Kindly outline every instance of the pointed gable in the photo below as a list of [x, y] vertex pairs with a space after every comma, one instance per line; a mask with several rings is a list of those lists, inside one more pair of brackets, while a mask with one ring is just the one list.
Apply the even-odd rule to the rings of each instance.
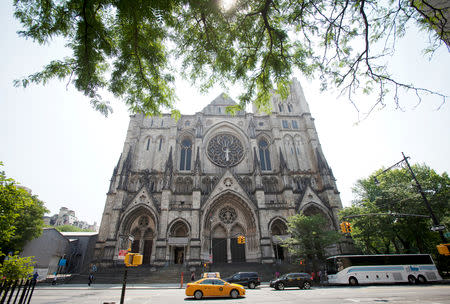
[[[226, 94], [225, 93], [221, 93], [220, 95], [216, 97], [213, 101], [206, 106], [201, 112], [205, 114], [216, 115], [227, 115], [226, 111], [226, 107], [231, 106], [237, 105], [237, 103], [230, 97]], [[240, 110], [237, 114], [243, 114]]]
[[228, 191], [237, 194], [248, 201], [253, 202], [254, 206], [252, 207], [256, 207], [256, 203], [250, 198], [245, 190], [236, 177], [236, 176], [231, 173], [230, 170], [226, 170], [213, 189], [208, 197], [207, 201], [214, 200]]

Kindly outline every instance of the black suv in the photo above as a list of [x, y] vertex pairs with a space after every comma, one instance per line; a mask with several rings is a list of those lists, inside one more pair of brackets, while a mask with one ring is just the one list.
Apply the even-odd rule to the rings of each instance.
[[257, 272], [238, 272], [229, 277], [223, 279], [226, 281], [230, 283], [234, 283], [246, 286], [251, 289], [253, 289], [257, 286], [260, 285], [260, 279]]
[[310, 288], [312, 284], [312, 278], [310, 274], [306, 273], [290, 273], [283, 275], [277, 279], [272, 280], [270, 283], [270, 287], [272, 287], [278, 290], [282, 290], [286, 287], [298, 287], [302, 289], [310, 289]]

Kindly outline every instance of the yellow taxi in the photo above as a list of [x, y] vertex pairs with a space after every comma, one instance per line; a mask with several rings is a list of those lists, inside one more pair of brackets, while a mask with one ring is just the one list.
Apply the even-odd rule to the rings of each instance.
[[241, 285], [229, 283], [219, 278], [203, 278], [195, 282], [187, 284], [185, 292], [186, 296], [192, 296], [196, 299], [200, 299], [204, 297], [224, 297], [229, 296], [232, 298], [237, 298], [245, 295], [245, 288]]

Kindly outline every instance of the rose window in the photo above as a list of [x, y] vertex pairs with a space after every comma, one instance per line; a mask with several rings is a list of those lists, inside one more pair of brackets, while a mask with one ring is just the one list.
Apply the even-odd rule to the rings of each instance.
[[233, 208], [229, 207], [224, 207], [226, 208], [221, 209], [219, 213], [219, 217], [222, 222], [226, 224], [230, 224], [234, 222], [236, 220], [237, 216], [236, 212]]
[[215, 164], [222, 167], [230, 167], [236, 165], [243, 160], [244, 152], [243, 146], [241, 142], [236, 136], [229, 134], [219, 134], [212, 138], [209, 142], [207, 148], [207, 154], [210, 160]]

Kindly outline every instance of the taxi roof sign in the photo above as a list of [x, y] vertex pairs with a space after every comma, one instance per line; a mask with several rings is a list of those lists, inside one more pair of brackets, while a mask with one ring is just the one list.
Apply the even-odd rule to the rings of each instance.
[[218, 272], [207, 272], [203, 273], [203, 278], [220, 278], [220, 273]]

